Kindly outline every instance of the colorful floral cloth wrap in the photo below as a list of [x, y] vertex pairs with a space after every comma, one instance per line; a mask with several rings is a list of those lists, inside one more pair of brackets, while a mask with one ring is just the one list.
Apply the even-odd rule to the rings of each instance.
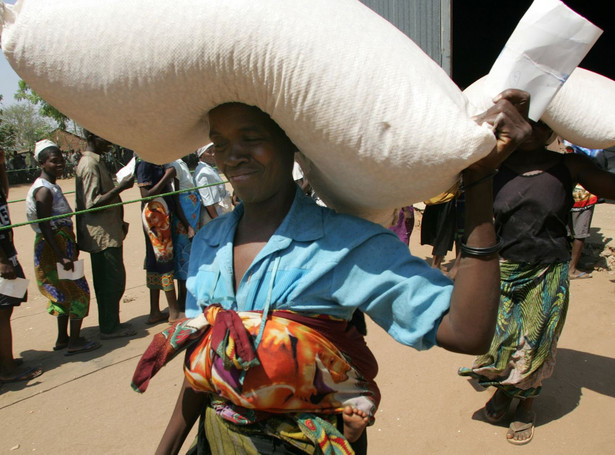
[[173, 260], [173, 250], [172, 235], [170, 219], [170, 213], [167, 205], [163, 198], [156, 198], [149, 201], [144, 205], [142, 213], [142, 219], [144, 227], [151, 242], [156, 258], [157, 262], [165, 263]]
[[[314, 420], [316, 414], [339, 414], [348, 405], [373, 415], [380, 399], [380, 393], [374, 381], [377, 368], [372, 354], [364, 343], [362, 348], [354, 339], [341, 349], [358, 345], [358, 352], [353, 352], [352, 359], [361, 359], [355, 368], [347, 355], [322, 333], [338, 333], [332, 337], [337, 341], [347, 325], [346, 321], [334, 320], [327, 316], [307, 317], [288, 311], [273, 311], [263, 324], [262, 312], [236, 312], [215, 305], [205, 308], [204, 313], [193, 319], [183, 320], [156, 336], [142, 358], [135, 372], [132, 385], [135, 390], [144, 393], [151, 377], [183, 348], [188, 347], [184, 365], [186, 377], [194, 390], [212, 393], [223, 400], [214, 400], [216, 412], [225, 419], [239, 425], [250, 424], [267, 418], [273, 414], [291, 414], [296, 417], [300, 429], [306, 421]], [[333, 436], [334, 427], [324, 419], [318, 419], [325, 427], [328, 436]], [[366, 367], [365, 360], [376, 368]]]

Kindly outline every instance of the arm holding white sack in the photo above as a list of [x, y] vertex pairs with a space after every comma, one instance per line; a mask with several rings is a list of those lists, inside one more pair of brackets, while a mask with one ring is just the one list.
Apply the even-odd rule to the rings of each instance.
[[529, 105], [529, 93], [517, 90], [507, 90], [494, 99], [495, 104], [486, 112], [476, 117], [477, 124], [487, 123], [492, 125], [497, 139], [497, 145], [489, 155], [465, 169], [463, 173], [463, 185], [465, 189], [466, 205], [465, 245], [478, 249], [478, 254], [463, 253], [456, 278], [449, 311], [443, 318], [437, 332], [437, 344], [449, 351], [480, 354], [488, 349], [492, 338], [499, 300], [499, 259], [497, 247], [491, 254], [483, 254], [498, 243], [493, 224], [493, 200], [492, 177], [499, 166], [531, 132], [531, 126], [526, 122]]

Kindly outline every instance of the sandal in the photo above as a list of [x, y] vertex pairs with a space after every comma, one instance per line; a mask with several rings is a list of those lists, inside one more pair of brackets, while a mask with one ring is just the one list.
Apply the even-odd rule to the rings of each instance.
[[[518, 421], [514, 421], [510, 423], [509, 429], [506, 435], [507, 441], [512, 444], [517, 445], [521, 445], [528, 444], [533, 439], [535, 426], [535, 415], [532, 411], [531, 418], [529, 422]], [[529, 437], [525, 439], [518, 440], [513, 438], [517, 433], [529, 431], [530, 431]]]
[[66, 351], [65, 356], [70, 356], [75, 355], [81, 353], [89, 352], [97, 349], [101, 347], [101, 344], [97, 342], [93, 341], [90, 341], [76, 349]]
[[41, 368], [30, 367], [24, 371], [12, 377], [4, 378], [0, 376], [0, 383], [8, 383], [24, 381], [28, 381], [42, 375], [43, 371]]

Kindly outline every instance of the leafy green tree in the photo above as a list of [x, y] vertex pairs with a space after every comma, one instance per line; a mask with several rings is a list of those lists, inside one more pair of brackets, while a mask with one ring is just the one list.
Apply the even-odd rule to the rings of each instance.
[[3, 121], [3, 110], [1, 102], [3, 97], [0, 94], [0, 148], [7, 150], [11, 150], [15, 148], [15, 143], [16, 131], [14, 126]]
[[36, 106], [39, 105], [39, 113], [43, 116], [53, 119], [61, 130], [66, 130], [67, 125], [69, 118], [43, 99], [33, 90], [29, 87], [25, 81], [21, 80], [19, 82], [19, 88], [15, 95], [15, 99], [20, 100], [26, 100]]
[[2, 121], [0, 124], [0, 141], [4, 137], [9, 146], [6, 148], [20, 150], [33, 150], [35, 142], [48, 136], [54, 129], [50, 122], [37, 113], [33, 105], [25, 103], [17, 103], [4, 108], [2, 114]]

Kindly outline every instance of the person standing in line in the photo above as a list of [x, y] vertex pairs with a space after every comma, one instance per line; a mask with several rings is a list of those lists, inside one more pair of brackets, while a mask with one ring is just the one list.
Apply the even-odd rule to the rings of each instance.
[[401, 241], [408, 245], [412, 231], [413, 231], [415, 219], [414, 214], [414, 206], [405, 206], [394, 211], [392, 224], [387, 228], [397, 234]]
[[484, 387], [492, 386], [497, 389], [484, 408], [484, 416], [491, 423], [500, 423], [506, 419], [515, 398], [519, 400], [506, 435], [507, 441], [515, 445], [528, 444], [533, 439], [536, 416], [532, 406], [540, 394], [544, 380], [551, 376], [555, 366], [557, 346], [566, 318], [569, 302], [569, 275], [570, 245], [567, 229], [570, 210], [573, 205], [573, 188], [578, 183], [596, 196], [611, 199], [615, 198], [615, 175], [601, 169], [587, 156], [571, 153], [563, 154], [547, 150], [545, 146], [552, 135], [552, 130], [544, 122], [532, 122], [532, 135], [515, 150], [502, 164], [494, 180], [494, 210], [496, 231], [503, 241], [500, 253], [500, 298], [495, 335], [488, 352], [475, 358], [471, 368], [461, 368], [458, 374], [475, 378]]
[[[125, 291], [126, 273], [123, 261], [123, 243], [129, 226], [123, 219], [123, 206], [115, 206], [78, 215], [76, 216], [77, 239], [80, 250], [90, 252], [94, 287], [98, 308], [98, 316], [101, 339], [109, 339], [136, 335], [136, 331], [128, 324], [120, 324], [120, 301]], [[86, 149], [76, 169], [76, 211], [94, 209], [108, 205], [121, 203], [120, 193], [134, 185], [134, 177], [128, 177], [115, 186], [112, 176], [101, 157], [111, 145], [108, 141], [84, 129], [87, 144]]]
[[[83, 319], [89, 314], [90, 294], [89, 287], [85, 277], [63, 279], [59, 277], [58, 270], [74, 271], [74, 263], [78, 258], [78, 249], [70, 215], [58, 219], [30, 224], [36, 234], [34, 248], [34, 265], [37, 282], [41, 294], [49, 299], [47, 311], [57, 317], [58, 336], [53, 350], [67, 349], [66, 356], [90, 351], [100, 348], [100, 343], [84, 339], [80, 335]], [[42, 169], [40, 177], [35, 180], [26, 197], [26, 213], [28, 221], [34, 221], [44, 218], [72, 213], [71, 208], [56, 180], [63, 172], [65, 163], [61, 152], [56, 144], [48, 140], [36, 142], [34, 155]]]
[[[165, 196], [143, 201], [142, 210], [146, 248], [145, 268], [146, 272], [146, 284], [150, 291], [150, 313], [146, 323], [153, 324], [168, 320], [173, 322], [183, 317], [175, 294], [173, 248], [171, 230], [171, 219], [175, 206], [172, 196]], [[176, 174], [175, 169], [139, 160], [136, 164], [135, 173], [142, 198], [146, 198], [171, 192], [171, 183]], [[165, 313], [160, 310], [160, 291], [164, 291], [170, 313]]]
[[[586, 239], [590, 237], [591, 222], [595, 207], [599, 200], [597, 196], [588, 192], [582, 185], [577, 184], [573, 190], [573, 195], [574, 203], [570, 215], [570, 224], [569, 228], [572, 241], [572, 247], [569, 271], [569, 275], [570, 279], [577, 279], [592, 278], [592, 274], [588, 272], [582, 271], [577, 268], [584, 248]], [[574, 145], [567, 141], [563, 141], [565, 148], [568, 153], [576, 153], [589, 156], [600, 168], [606, 170], [607, 166], [606, 160], [601, 149], [590, 149]]]
[[168, 165], [175, 169], [174, 189], [183, 191], [175, 196], [176, 216], [172, 216], [172, 231], [173, 253], [175, 265], [174, 273], [178, 289], [177, 298], [180, 311], [185, 311], [186, 291], [186, 281], [192, 240], [198, 228], [201, 208], [200, 194], [194, 188], [193, 178], [188, 166], [183, 159], [177, 159]]
[[[21, 298], [0, 293], [0, 383], [23, 381], [28, 381], [41, 375], [44, 371], [39, 368], [22, 366], [23, 358], [14, 358], [13, 353], [11, 319], [13, 308], [27, 301], [27, 292]], [[0, 279], [5, 280], [13, 280], [17, 278], [25, 278], [24, 272], [18, 260], [13, 241], [13, 232], [12, 228], [0, 230]], [[0, 227], [11, 226], [7, 200], [9, 191], [8, 178], [5, 165], [6, 161], [4, 149], [0, 149]]]
[[[232, 210], [233, 206], [230, 195], [226, 189], [222, 179], [219, 174], [213, 166], [215, 162], [213, 154], [214, 152], [213, 142], [197, 150], [197, 154], [199, 162], [194, 172], [194, 183], [197, 188], [201, 197], [202, 207], [200, 219], [199, 229], [213, 219]], [[206, 185], [211, 185], [206, 187], [200, 188]]]

